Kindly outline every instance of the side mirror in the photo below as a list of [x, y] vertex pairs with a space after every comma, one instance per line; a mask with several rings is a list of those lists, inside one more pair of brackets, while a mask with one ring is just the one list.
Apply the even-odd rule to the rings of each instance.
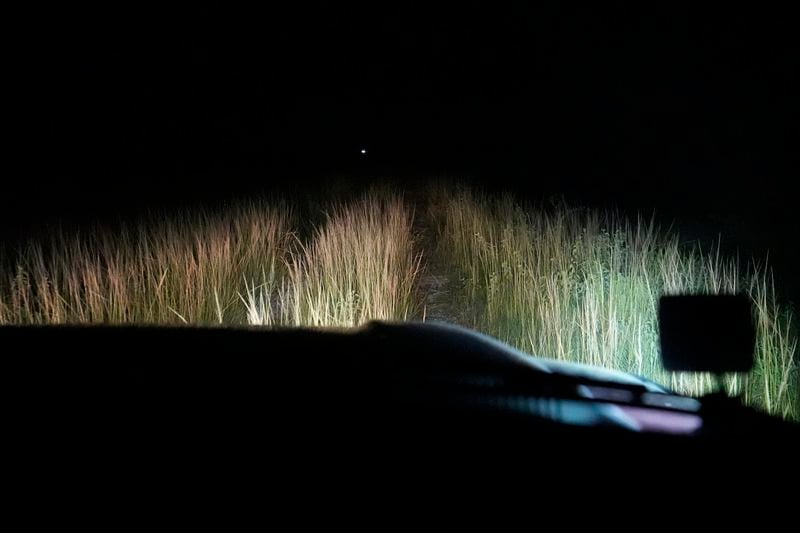
[[659, 323], [662, 364], [666, 370], [677, 371], [708, 372], [718, 374], [729, 372], [746, 372], [752, 369], [756, 335], [750, 299], [745, 295], [683, 295], [679, 296], [664, 296], [660, 299], [659, 312]]

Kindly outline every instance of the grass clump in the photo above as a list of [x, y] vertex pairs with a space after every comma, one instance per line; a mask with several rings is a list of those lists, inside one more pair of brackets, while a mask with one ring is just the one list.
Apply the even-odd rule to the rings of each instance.
[[453, 272], [458, 278], [462, 307], [471, 310], [470, 325], [535, 355], [601, 366], [640, 375], [687, 394], [698, 395], [708, 392], [712, 386], [711, 375], [667, 373], [661, 369], [657, 328], [657, 301], [662, 294], [746, 292], [752, 299], [757, 323], [757, 345], [754, 371], [748, 376], [733, 376], [726, 382], [730, 391], [741, 394], [746, 402], [787, 418], [800, 418], [796, 333], [792, 329], [792, 314], [777, 303], [773, 283], [762, 269], [740, 270], [736, 261], [721, 257], [718, 249], [706, 251], [681, 244], [677, 235], [661, 233], [652, 220], [638, 219], [633, 223], [613, 213], [571, 208], [562, 204], [545, 209], [522, 205], [509, 196], [497, 198], [482, 196], [465, 189], [434, 192], [432, 217], [436, 219], [440, 256], [452, 258]]
[[[571, 208], [563, 203], [544, 209], [521, 204], [512, 197], [483, 195], [463, 187], [430, 189], [418, 204], [429, 208], [418, 213], [399, 192], [381, 187], [324, 203], [245, 202], [218, 209], [148, 217], [137, 222], [80, 232], [54, 231], [48, 239], [28, 242], [0, 256], [0, 324], [120, 323], [327, 326], [354, 326], [371, 319], [403, 320], [425, 318], [424, 276], [450, 279], [446, 303], [465, 325], [483, 331], [534, 355], [601, 366], [641, 375], [686, 394], [701, 395], [711, 388], [711, 376], [663, 372], [660, 365], [657, 323], [657, 301], [662, 294], [746, 292], [754, 304], [758, 338], [754, 371], [747, 376], [731, 376], [726, 385], [750, 404], [787, 418], [800, 419], [800, 392], [796, 334], [791, 313], [777, 302], [773, 282], [766, 269], [741, 270], [737, 262], [713, 251], [682, 243], [676, 235], [662, 231], [649, 219], [629, 220], [614, 213]], [[417, 237], [421, 227], [429, 229], [424, 240]]]

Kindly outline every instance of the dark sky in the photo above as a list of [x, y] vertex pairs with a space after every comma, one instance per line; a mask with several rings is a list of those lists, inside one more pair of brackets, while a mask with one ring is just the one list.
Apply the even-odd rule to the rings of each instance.
[[[211, 197], [300, 179], [315, 180], [330, 173], [424, 175], [447, 171], [495, 184], [523, 183], [519, 188], [532, 197], [560, 193], [589, 202], [683, 209], [738, 212], [757, 201], [756, 211], [773, 214], [795, 205], [785, 180], [797, 177], [798, 41], [792, 17], [785, 13], [729, 8], [705, 12], [669, 5], [661, 10], [610, 6], [568, 10], [558, 2], [465, 2], [451, 8], [432, 8], [429, 2], [403, 2], [394, 7], [344, 7], [339, 3], [303, 5], [295, 10], [217, 11], [193, 8], [185, 11], [73, 10], [28, 14], [9, 50], [22, 69], [6, 80], [15, 96], [6, 100], [11, 155], [6, 176], [6, 214], [31, 216], [68, 210], [88, 212], [112, 205], [148, 205], [184, 197]], [[370, 150], [365, 161], [358, 152], [362, 146]], [[212, 179], [216, 186], [202, 186], [203, 177]]]

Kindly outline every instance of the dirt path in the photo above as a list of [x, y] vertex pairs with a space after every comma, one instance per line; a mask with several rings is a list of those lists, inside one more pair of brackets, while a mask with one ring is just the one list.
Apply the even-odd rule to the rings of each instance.
[[418, 245], [423, 255], [423, 269], [419, 279], [418, 286], [423, 302], [422, 319], [429, 322], [446, 322], [464, 325], [465, 319], [458, 311], [453, 293], [456, 288], [453, 273], [449, 271], [437, 248], [436, 235], [436, 230], [430, 217], [429, 200], [422, 192], [417, 191], [408, 197], [415, 209], [414, 231]]

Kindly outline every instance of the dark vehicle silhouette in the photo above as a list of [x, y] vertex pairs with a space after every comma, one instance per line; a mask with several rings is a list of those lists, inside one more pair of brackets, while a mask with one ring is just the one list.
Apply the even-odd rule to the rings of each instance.
[[[793, 446], [799, 434], [795, 425], [756, 411], [718, 393], [697, 399], [675, 394], [658, 384], [625, 373], [529, 356], [478, 332], [443, 324], [373, 322], [354, 330], [65, 326], [0, 328], [2, 346], [19, 346], [17, 355], [3, 357], [4, 375], [10, 383], [23, 440], [47, 457], [55, 442], [61, 453], [120, 456], [205, 455], [205, 461], [221, 457], [323, 457], [361, 461], [392, 448], [403, 449], [403, 456], [472, 457], [471, 461], [525, 460], [526, 453], [564, 455], [590, 464], [602, 448], [612, 457], [667, 449], [673, 457], [716, 458], [719, 448], [731, 453], [736, 450]], [[710, 356], [693, 361], [697, 369], [718, 372], [749, 369], [753, 336], [748, 303], [736, 297], [664, 298], [661, 309], [665, 358], [688, 342], [701, 344]], [[696, 322], [697, 313], [705, 314], [705, 329], [680, 326]], [[667, 367], [687, 369], [687, 360], [666, 360]], [[728, 368], [719, 351], [733, 354]], [[720, 327], [739, 333], [722, 336]]]

